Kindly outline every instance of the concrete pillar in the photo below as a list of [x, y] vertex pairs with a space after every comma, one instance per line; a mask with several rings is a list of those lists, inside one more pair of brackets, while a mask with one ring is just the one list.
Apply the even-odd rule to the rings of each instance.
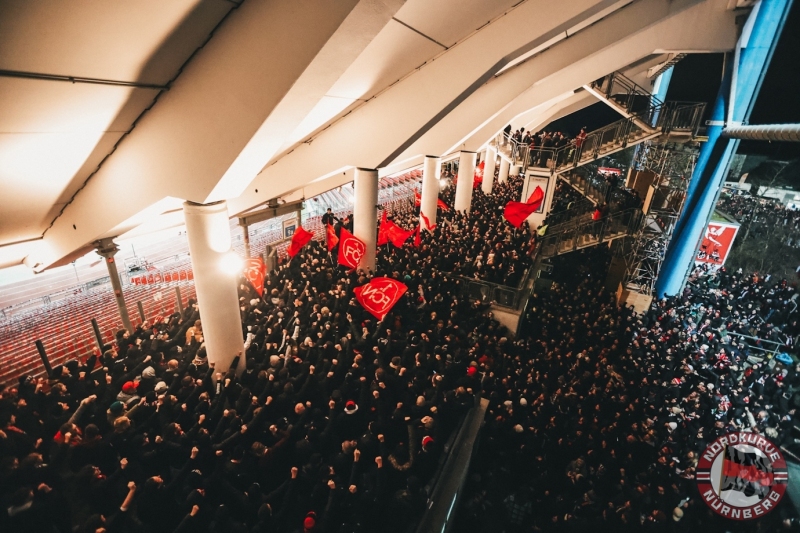
[[[420, 207], [420, 213], [424, 213], [431, 225], [436, 224], [437, 216], [437, 207], [439, 187], [439, 180], [441, 176], [441, 158], [434, 156], [426, 156], [424, 161]], [[420, 220], [421, 228], [426, 228], [425, 223], [420, 215]]]
[[376, 271], [377, 224], [378, 184], [379, 179], [377, 170], [357, 168], [355, 172], [354, 185], [355, 196], [354, 215], [354, 235], [365, 243], [366, 251], [359, 266], [360, 269]]
[[496, 166], [496, 162], [497, 156], [495, 148], [491, 146], [488, 146], [485, 153], [486, 157], [484, 166], [484, 170], [482, 186], [482, 190], [484, 194], [488, 195], [492, 193], [494, 177]]
[[250, 241], [249, 226], [245, 225], [242, 225], [243, 237], [243, 243], [244, 253], [246, 258], [251, 258], [250, 245]]
[[[186, 228], [199, 309], [201, 316], [204, 340], [209, 362], [215, 362], [219, 372], [226, 372], [233, 360], [243, 349], [243, 336], [237, 289], [237, 282], [242, 270], [242, 260], [231, 250], [231, 239], [227, 203], [223, 201], [207, 204], [198, 204], [187, 201], [183, 204]], [[245, 366], [245, 359], [243, 354], [236, 371], [241, 372]]]
[[126, 306], [119, 275], [114, 257], [118, 250], [117, 246], [112, 239], [102, 239], [96, 243], [98, 255], [104, 257], [112, 286], [123, 327], [131, 333], [134, 331]]
[[498, 184], [502, 184], [506, 183], [508, 179], [510, 166], [510, 162], [505, 158], [501, 157], [500, 162], [500, 166], [498, 178]]
[[454, 207], [455, 210], [460, 212], [464, 211], [469, 212], [470, 210], [473, 190], [476, 156], [476, 152], [471, 152], [461, 151], [459, 159], [458, 178], [456, 188]]
[[522, 169], [522, 165], [516, 164], [511, 166], [509, 173], [512, 176], [517, 176], [521, 173]]

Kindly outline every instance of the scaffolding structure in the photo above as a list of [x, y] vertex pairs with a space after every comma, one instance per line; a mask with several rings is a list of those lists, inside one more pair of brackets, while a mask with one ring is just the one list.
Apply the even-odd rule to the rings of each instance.
[[696, 143], [659, 143], [648, 141], [641, 145], [635, 156], [632, 168], [638, 171], [651, 172], [655, 175], [643, 207], [645, 215], [640, 229], [632, 236], [630, 251], [627, 255], [623, 287], [629, 291], [649, 296], [653, 295], [657, 278], [676, 223], [683, 207], [686, 196], [686, 190], [699, 153]]

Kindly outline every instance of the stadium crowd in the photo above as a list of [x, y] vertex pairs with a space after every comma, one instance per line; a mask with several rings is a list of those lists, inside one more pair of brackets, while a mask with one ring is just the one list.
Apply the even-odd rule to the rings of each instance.
[[800, 368], [784, 356], [767, 361], [764, 353], [732, 333], [771, 339], [793, 352], [799, 324], [793, 297], [797, 289], [786, 282], [737, 272], [712, 273], [701, 268], [694, 272], [686, 291], [678, 297], [655, 301], [648, 312], [639, 317], [618, 305], [597, 276], [609, 254], [602, 246], [557, 258], [556, 272], [572, 272], [572, 279], [532, 298], [523, 335], [487, 368], [481, 368], [483, 395], [492, 400], [482, 445], [458, 526], [461, 531], [779, 531], [798, 530], [796, 515], [789, 502], [757, 523], [737, 523], [718, 517], [700, 500], [694, 478], [699, 453], [719, 435], [740, 430], [761, 433], [798, 456], [800, 447], [794, 428], [800, 381]]
[[785, 245], [800, 248], [800, 210], [790, 208], [776, 199], [757, 197], [746, 194], [740, 194], [726, 190], [726, 194], [722, 194], [718, 203], [718, 209], [733, 217], [746, 228], [748, 234], [755, 238], [761, 237], [770, 232], [779, 231], [786, 237]]
[[[717, 435], [735, 428], [751, 428], [793, 448], [794, 390], [800, 381], [794, 365], [769, 365], [724, 331], [746, 331], [779, 338], [791, 347], [798, 332], [791, 287], [781, 282], [724, 272], [716, 276], [698, 275], [680, 298], [655, 302], [649, 313], [637, 318], [601, 287], [602, 249], [578, 252], [576, 278], [533, 296], [521, 335], [513, 341], [485, 304], [462, 298], [463, 281], [452, 272], [512, 284], [525, 268], [524, 247], [531, 235], [527, 228], [516, 232], [501, 219], [506, 199], [518, 199], [521, 182], [514, 178], [487, 197], [476, 190], [470, 215], [448, 213], [419, 246], [381, 247], [376, 275], [394, 277], [409, 289], [382, 322], [375, 319], [355, 301], [353, 289], [368, 282], [372, 274], [338, 267], [322, 242], [313, 242], [267, 277], [263, 299], [245, 281], [239, 286], [246, 367], [242, 373], [208, 364], [197, 306], [130, 332], [119, 331], [115, 344], [102, 354], [56, 368], [51, 380], [26, 378], [0, 392], [0, 531], [70, 532], [297, 532], [404, 531], [420, 516], [446, 440], [479, 395], [491, 400], [479, 469], [484, 478], [512, 480], [486, 495], [475, 489], [467, 504], [465, 531], [570, 531], [685, 530], [686, 524], [720, 524], [698, 499], [692, 478], [698, 451]], [[416, 223], [414, 210], [393, 214], [408, 229]], [[784, 505], [765, 520], [782, 519], [788, 508]]]

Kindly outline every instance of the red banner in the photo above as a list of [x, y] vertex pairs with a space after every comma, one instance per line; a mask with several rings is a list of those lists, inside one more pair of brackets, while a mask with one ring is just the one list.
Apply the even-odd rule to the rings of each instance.
[[474, 173], [473, 188], [479, 187], [483, 180], [485, 164], [485, 161], [482, 161], [476, 168]]
[[444, 211], [449, 211], [449, 207], [440, 199], [437, 198], [437, 207], [443, 210]]
[[292, 237], [290, 246], [288, 248], [287, 252], [290, 257], [294, 257], [313, 237], [313, 233], [307, 231], [301, 226], [299, 226]]
[[371, 280], [368, 284], [355, 288], [354, 292], [359, 303], [369, 312], [378, 319], [382, 320], [407, 290], [407, 286], [393, 279], [385, 277], [378, 277]]
[[424, 213], [420, 212], [420, 214], [424, 224], [424, 229], [425, 229], [430, 232], [431, 232], [435, 229], [436, 225], [437, 224], [431, 224], [430, 220], [429, 219]]
[[335, 248], [339, 241], [339, 239], [336, 234], [333, 225], [327, 224], [326, 228], [326, 232], [327, 246], [328, 252], [330, 252]]
[[519, 228], [530, 215], [540, 207], [544, 199], [544, 193], [538, 185], [526, 203], [521, 202], [511, 201], [506, 204], [504, 211], [504, 218], [514, 227]]
[[420, 224], [419, 226], [418, 224], [415, 230], [414, 247], [419, 248], [421, 244]]
[[414, 230], [406, 230], [389, 220], [389, 227], [387, 231], [387, 236], [394, 246], [395, 246], [401, 249], [403, 245], [414, 232]]
[[698, 263], [705, 263], [717, 266], [724, 265], [738, 231], [738, 225], [721, 222], [710, 222], [707, 227], [705, 236], [702, 241], [695, 261]]
[[414, 191], [415, 205], [416, 206], [420, 206], [421, 204], [421, 194], [416, 191]]
[[389, 229], [387, 217], [387, 210], [383, 209], [381, 219], [378, 231], [377, 242], [377, 246], [382, 246], [388, 242], [388, 229]]
[[248, 279], [260, 296], [263, 296], [264, 282], [266, 275], [266, 266], [260, 256], [255, 258], [249, 258], [245, 260], [244, 265], [243, 274], [246, 279]]
[[346, 229], [342, 227], [340, 232], [340, 236], [338, 256], [338, 263], [353, 269], [358, 268], [360, 262], [366, 251], [366, 247], [365, 243], [353, 235]]

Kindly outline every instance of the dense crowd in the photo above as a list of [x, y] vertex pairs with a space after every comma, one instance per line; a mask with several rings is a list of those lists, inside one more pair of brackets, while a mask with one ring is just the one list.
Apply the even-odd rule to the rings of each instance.
[[699, 268], [682, 296], [654, 302], [649, 311], [639, 317], [615, 304], [614, 297], [595, 276], [609, 256], [602, 247], [557, 258], [556, 271], [573, 273], [570, 282], [536, 294], [532, 299], [523, 335], [500, 357], [481, 367], [483, 394], [492, 400], [487, 428], [458, 526], [460, 531], [770, 531], [797, 530], [796, 516], [789, 501], [760, 521], [739, 524], [718, 517], [700, 500], [694, 478], [699, 453], [719, 435], [738, 430], [758, 432], [797, 455], [800, 450], [793, 430], [800, 379], [800, 366], [765, 359], [766, 354], [733, 333], [772, 339], [793, 351], [798, 325], [793, 287], [785, 281], [727, 272], [711, 273]]
[[800, 248], [800, 210], [790, 208], [776, 199], [758, 197], [726, 190], [726, 194], [722, 194], [717, 205], [718, 209], [735, 218], [745, 229], [749, 236], [756, 238], [762, 237], [768, 233], [778, 230], [786, 237], [785, 245]]
[[[642, 318], [619, 306], [598, 278], [606, 267], [602, 247], [555, 259], [577, 264], [575, 277], [532, 296], [522, 334], [514, 341], [483, 303], [464, 299], [460, 274], [513, 285], [526, 268], [525, 247], [531, 236], [527, 228], [515, 231], [501, 217], [504, 203], [520, 195], [520, 179], [513, 178], [486, 197], [476, 189], [471, 214], [445, 213], [432, 233], [423, 232], [422, 246], [380, 247], [376, 272], [346, 271], [320, 242], [313, 242], [266, 277], [263, 299], [243, 280], [239, 288], [246, 368], [242, 374], [208, 363], [197, 305], [131, 332], [121, 331], [105, 353], [58, 367], [49, 380], [28, 378], [0, 391], [0, 525], [3, 532], [304, 532], [406, 531], [420, 517], [446, 441], [480, 394], [491, 402], [476, 472], [484, 479], [465, 502], [463, 531], [685, 530], [686, 524], [720, 524], [697, 498], [692, 479], [698, 451], [715, 436], [738, 427], [760, 432], [793, 449], [794, 389], [800, 382], [795, 366], [769, 365], [731, 333], [747, 332], [792, 346], [798, 333], [792, 287], [782, 282], [728, 273], [696, 273], [682, 297], [657, 302]], [[374, 276], [392, 276], [409, 290], [380, 322], [358, 305], [353, 290]], [[411, 229], [416, 223], [415, 209], [393, 213], [394, 222]], [[774, 524], [788, 512], [786, 504], [761, 523]], [[442, 196], [451, 202], [452, 188]]]
[[[531, 264], [529, 252], [534, 237], [527, 223], [517, 230], [506, 222], [502, 215], [504, 206], [510, 201], [519, 201], [524, 177], [511, 175], [506, 183], [494, 185], [491, 195], [484, 195], [480, 188], [474, 188], [470, 214], [451, 211], [439, 214], [441, 220], [430, 237], [432, 243], [438, 243], [436, 253], [431, 257], [438, 270], [508, 286], [518, 286]], [[456, 187], [450, 187], [441, 194], [445, 202], [452, 205]], [[410, 228], [417, 222], [413, 213], [406, 223]]]

